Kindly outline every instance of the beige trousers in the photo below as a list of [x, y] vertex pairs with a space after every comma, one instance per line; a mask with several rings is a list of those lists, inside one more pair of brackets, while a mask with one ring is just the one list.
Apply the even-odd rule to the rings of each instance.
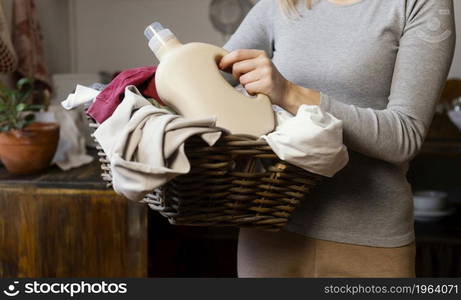
[[374, 247], [355, 245], [308, 238], [297, 234], [284, 231], [274, 233], [250, 229], [241, 229], [239, 234], [238, 251], [238, 277], [243, 278], [254, 277], [258, 278], [303, 277], [404, 277], [415, 277], [415, 247], [414, 243], [403, 247], [389, 248]]

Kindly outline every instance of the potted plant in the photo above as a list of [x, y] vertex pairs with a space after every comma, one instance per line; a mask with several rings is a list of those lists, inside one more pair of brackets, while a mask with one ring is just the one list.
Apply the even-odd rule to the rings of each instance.
[[35, 118], [34, 112], [40, 111], [44, 106], [31, 104], [31, 99], [34, 93], [34, 83], [32, 79], [28, 78], [23, 78], [17, 82], [16, 89], [12, 90], [5, 87], [0, 87], [0, 158], [8, 171], [15, 174], [31, 174], [39, 172], [48, 167], [55, 153], [59, 139], [59, 126], [54, 123], [48, 123], [34, 122]]

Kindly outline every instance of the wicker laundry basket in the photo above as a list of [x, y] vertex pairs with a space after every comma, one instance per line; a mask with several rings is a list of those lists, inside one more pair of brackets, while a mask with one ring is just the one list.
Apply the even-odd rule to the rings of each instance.
[[[323, 177], [311, 173], [280, 160], [265, 141], [258, 141], [254, 137], [241, 135], [228, 135], [223, 137], [211, 148], [198, 137], [190, 138], [186, 144], [186, 152], [192, 167], [190, 173], [177, 177], [165, 185], [153, 191], [144, 198], [143, 202], [147, 203], [150, 207], [168, 219], [171, 224], [194, 226], [226, 226], [249, 227], [273, 231], [278, 231], [286, 225], [292, 213], [301, 201], [305, 200], [312, 189]], [[101, 165], [103, 179], [108, 183], [108, 187], [112, 186], [112, 179], [109, 162], [102, 148], [98, 146], [98, 154]], [[94, 120], [89, 119], [92, 134], [99, 126]]]

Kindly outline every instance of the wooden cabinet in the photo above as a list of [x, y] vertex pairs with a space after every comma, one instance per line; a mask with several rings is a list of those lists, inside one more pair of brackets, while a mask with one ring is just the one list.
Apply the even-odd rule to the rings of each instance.
[[0, 168], [0, 277], [236, 277], [237, 229], [227, 228], [202, 228], [173, 226], [157, 213], [149, 209], [147, 205], [134, 203], [116, 195], [111, 189], [106, 189], [99, 176], [100, 171], [98, 162], [65, 173], [53, 167], [41, 175], [21, 177], [12, 176]]
[[98, 163], [68, 172], [62, 172], [52, 168], [44, 175], [21, 177], [15, 177], [8, 174], [3, 170], [0, 171], [0, 277], [143, 277], [148, 275], [147, 248], [147, 206], [127, 201], [110, 190], [106, 190], [98, 177]]

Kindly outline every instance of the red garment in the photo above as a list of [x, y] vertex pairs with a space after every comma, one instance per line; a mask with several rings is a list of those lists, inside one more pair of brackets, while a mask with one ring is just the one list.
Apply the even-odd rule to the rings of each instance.
[[126, 70], [117, 75], [114, 79], [97, 97], [88, 110], [87, 114], [99, 123], [102, 123], [111, 116], [119, 104], [127, 86], [132, 85], [136, 85], [143, 95], [148, 98], [153, 98], [163, 105], [163, 103], [157, 93], [155, 82], [155, 74], [158, 67], [153, 66], [143, 67]]

